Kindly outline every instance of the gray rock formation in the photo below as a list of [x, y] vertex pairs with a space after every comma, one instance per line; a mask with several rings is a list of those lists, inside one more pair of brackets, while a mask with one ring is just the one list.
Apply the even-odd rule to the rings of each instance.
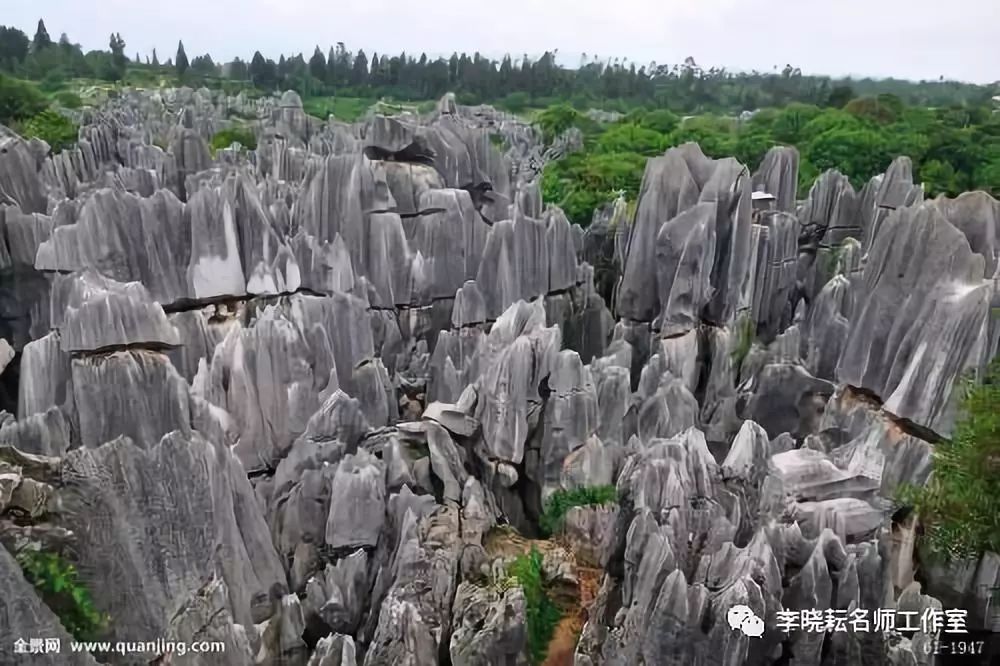
[[[528, 664], [528, 594], [502, 568], [531, 545], [544, 551], [540, 586], [562, 612], [586, 615], [573, 660], [579, 665], [672, 664], [920, 664], [934, 631], [898, 637], [885, 633], [782, 631], [784, 614], [968, 608], [973, 626], [988, 626], [983, 590], [1000, 580], [997, 556], [921, 569], [927, 589], [915, 587], [916, 527], [896, 512], [899, 486], [927, 482], [938, 444], [955, 426], [953, 389], [962, 375], [980, 373], [998, 351], [999, 204], [983, 192], [925, 202], [906, 157], [857, 191], [839, 172], [825, 172], [798, 202], [798, 155], [792, 148], [772, 148], [754, 175], [734, 159], [710, 159], [691, 143], [648, 161], [634, 215], [623, 198], [599, 209], [586, 231], [541, 197], [540, 168], [583, 144], [574, 128], [544, 147], [538, 129], [487, 107], [464, 107], [449, 95], [427, 116], [370, 114], [357, 124], [311, 118], [294, 92], [254, 100], [206, 90], [181, 90], [129, 91], [82, 116], [79, 145], [56, 156], [5, 131], [0, 142], [0, 397], [16, 415], [0, 410], [0, 609], [3, 650], [12, 632], [68, 638], [54, 612], [24, 578], [13, 555], [30, 548], [59, 553], [74, 564], [97, 609], [113, 618], [102, 639], [220, 640], [226, 655], [190, 656], [183, 663], [345, 665]], [[615, 502], [568, 507], [556, 531], [566, 550], [537, 538], [548, 501], [615, 486]], [[208, 141], [235, 114], [248, 119], [259, 148], [208, 151]], [[749, 606], [765, 623], [762, 637], [731, 631], [726, 613], [735, 603]], [[772, 210], [751, 210], [752, 192], [774, 194]], [[94, 654], [113, 665], [139, 663], [139, 657]]]

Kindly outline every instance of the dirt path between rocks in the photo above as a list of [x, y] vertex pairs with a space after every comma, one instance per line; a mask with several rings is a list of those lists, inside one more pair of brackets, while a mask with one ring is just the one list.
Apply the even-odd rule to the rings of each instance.
[[572, 551], [557, 540], [540, 540], [527, 538], [510, 529], [493, 530], [486, 538], [484, 545], [491, 556], [514, 557], [528, 553], [534, 547], [544, 555], [555, 550], [563, 550], [573, 563], [573, 571], [579, 585], [573, 595], [550, 593], [550, 598], [562, 609], [563, 617], [557, 625], [550, 641], [546, 658], [541, 666], [573, 666], [575, 649], [582, 630], [588, 618], [588, 613], [600, 586], [602, 569], [578, 565]]

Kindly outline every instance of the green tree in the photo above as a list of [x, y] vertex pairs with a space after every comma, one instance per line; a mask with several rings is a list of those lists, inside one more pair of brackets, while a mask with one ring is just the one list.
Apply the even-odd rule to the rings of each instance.
[[866, 120], [879, 124], [890, 124], [897, 121], [903, 113], [904, 106], [901, 100], [893, 94], [880, 94], [875, 96], [859, 98], [852, 101], [845, 105], [844, 110]]
[[884, 171], [889, 165], [893, 156], [887, 142], [882, 135], [872, 130], [865, 129], [843, 130], [838, 129], [825, 132], [811, 140], [805, 147], [805, 154], [810, 163], [820, 171], [835, 169], [848, 176], [854, 186], [859, 188], [872, 177]]
[[995, 197], [1000, 197], [1000, 149], [997, 149], [991, 159], [980, 166], [975, 173], [975, 186], [990, 193]]
[[36, 137], [48, 143], [53, 153], [58, 153], [65, 149], [75, 147], [78, 137], [78, 128], [76, 124], [58, 112], [50, 109], [46, 109], [25, 121], [21, 128], [23, 135], [28, 138]]
[[850, 85], [838, 85], [833, 87], [826, 101], [826, 106], [841, 109], [850, 101], [855, 97], [855, 93], [853, 89]]
[[643, 114], [637, 121], [640, 127], [656, 131], [665, 135], [676, 129], [680, 122], [680, 118], [677, 115], [666, 109], [658, 109]]
[[739, 133], [733, 145], [733, 156], [751, 169], [757, 168], [770, 148], [774, 146], [776, 142], [774, 137], [768, 131], [748, 129]]
[[845, 111], [837, 109], [826, 109], [807, 123], [799, 133], [799, 140], [805, 142], [831, 130], [840, 130], [847, 131], [864, 129], [868, 126], [856, 116]]
[[179, 41], [175, 59], [175, 68], [179, 79], [183, 79], [188, 69], [190, 64], [183, 45], [182, 41]]
[[249, 74], [254, 85], [267, 89], [273, 89], [276, 84], [276, 69], [273, 61], [265, 59], [259, 51], [255, 51], [249, 66]]
[[32, 43], [32, 51], [37, 53], [51, 46], [52, 46], [52, 41], [48, 33], [43, 20], [39, 19], [34, 37]]
[[776, 114], [771, 125], [771, 132], [775, 140], [781, 143], [793, 145], [801, 140], [803, 131], [809, 122], [821, 114], [822, 110], [817, 106], [798, 103], [791, 103]]
[[320, 81], [327, 81], [327, 61], [317, 44], [314, 52], [309, 62], [309, 71], [312, 76]]
[[671, 133], [670, 138], [671, 145], [678, 145], [688, 142], [697, 142], [707, 157], [720, 158], [730, 156], [735, 152], [736, 142], [736, 136], [733, 130], [732, 122], [724, 118], [711, 115], [704, 115], [687, 119], [684, 123]]
[[197, 56], [190, 61], [189, 71], [201, 77], [211, 77], [216, 75], [217, 71], [216, 65], [209, 54], [205, 54], [200, 56]]
[[646, 156], [655, 156], [663, 153], [667, 148], [669, 141], [668, 137], [656, 131], [627, 123], [619, 123], [602, 133], [596, 140], [594, 150], [599, 153], [635, 153]]
[[125, 43], [119, 34], [115, 33], [110, 36], [109, 45], [111, 53], [111, 60], [113, 68], [113, 80], [119, 81], [124, 79], [127, 67], [128, 59], [125, 53]]
[[597, 123], [567, 104], [559, 104], [550, 107], [539, 113], [535, 120], [535, 124], [542, 130], [544, 143], [550, 143], [557, 137], [570, 128], [575, 127], [586, 133], [593, 133], [599, 129]]
[[354, 60], [351, 75], [352, 84], [358, 86], [363, 86], [367, 84], [369, 80], [369, 68], [368, 60], [363, 50], [360, 50]]
[[77, 93], [70, 91], [61, 91], [55, 94], [55, 98], [56, 102], [63, 107], [69, 109], [78, 109], [82, 107], [83, 103], [81, 98]]
[[941, 194], [954, 195], [958, 193], [957, 181], [955, 171], [951, 164], [937, 160], [930, 160], [919, 166], [918, 176], [930, 196]]
[[11, 71], [18, 65], [22, 63], [28, 55], [30, 42], [26, 34], [14, 27], [0, 26], [0, 69]]
[[497, 106], [512, 113], [519, 113], [524, 111], [530, 105], [530, 98], [527, 92], [520, 91], [511, 93], [507, 95], [497, 102]]
[[989, 160], [986, 151], [990, 145], [979, 140], [975, 132], [968, 128], [958, 129], [940, 125], [929, 137], [929, 147], [926, 152], [926, 159], [950, 164], [955, 172], [955, 192], [973, 189], [976, 169]]
[[0, 74], [0, 124], [10, 125], [27, 119], [43, 111], [47, 105], [45, 98], [37, 88], [30, 83]]
[[249, 79], [249, 67], [244, 61], [237, 57], [229, 64], [227, 74], [229, 78], [238, 81], [245, 81]]

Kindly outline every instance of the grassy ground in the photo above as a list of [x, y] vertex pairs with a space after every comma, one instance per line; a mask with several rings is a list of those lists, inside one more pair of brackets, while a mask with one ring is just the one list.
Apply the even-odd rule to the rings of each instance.
[[352, 97], [311, 97], [303, 101], [304, 110], [310, 115], [325, 120], [330, 114], [339, 120], [351, 122], [359, 118], [375, 103], [376, 99], [371, 99]]
[[306, 97], [303, 102], [304, 109], [308, 114], [323, 120], [332, 114], [336, 119], [348, 122], [352, 122], [363, 116], [370, 108], [375, 107], [376, 111], [387, 114], [396, 114], [406, 112], [421, 114], [428, 112], [435, 107], [436, 101], [432, 100], [412, 101], [397, 101], [389, 99], [380, 99], [357, 97], [333, 96]]

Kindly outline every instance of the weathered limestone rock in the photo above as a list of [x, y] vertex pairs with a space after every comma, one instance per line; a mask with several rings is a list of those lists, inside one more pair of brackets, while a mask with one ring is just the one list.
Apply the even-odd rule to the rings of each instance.
[[753, 313], [758, 332], [765, 340], [770, 341], [781, 331], [792, 323], [791, 298], [796, 282], [796, 260], [798, 256], [797, 244], [800, 228], [797, 218], [789, 213], [767, 212], [757, 218], [762, 229], [762, 248], [758, 249], [758, 266], [755, 276], [753, 304]]
[[0, 338], [0, 375], [3, 371], [15, 357], [15, 352], [6, 339]]
[[850, 333], [837, 368], [838, 381], [870, 391], [884, 400], [886, 411], [943, 435], [949, 433], [954, 419], [951, 389], [957, 377], [967, 368], [977, 364], [993, 289], [985, 280], [984, 256], [973, 253], [965, 236], [944, 218], [936, 206], [926, 204], [894, 211], [882, 223], [869, 250]]
[[485, 443], [493, 457], [516, 464], [522, 461], [528, 432], [528, 415], [529, 403], [538, 402], [538, 387], [555, 363], [559, 340], [558, 328], [544, 328], [544, 313], [540, 301], [530, 305], [520, 300], [506, 310], [496, 322], [487, 338], [484, 363], [485, 372], [482, 377], [476, 415], [482, 424]]
[[[884, 174], [876, 177], [877, 181], [873, 184], [871, 196], [872, 205], [871, 222], [862, 226], [866, 230], [864, 246], [867, 251], [871, 248], [875, 238], [879, 235], [883, 223], [893, 210], [920, 203], [923, 199], [923, 189], [913, 181], [913, 166], [909, 157], [901, 156], [894, 159]], [[862, 207], [867, 207], [867, 199], [862, 192]]]
[[337, 635], [332, 634], [318, 641], [316, 648], [307, 666], [357, 666], [355, 642], [351, 636]]
[[273, 465], [282, 457], [296, 437], [304, 431], [308, 419], [318, 406], [318, 395], [314, 388], [314, 377], [308, 363], [309, 349], [295, 325], [274, 306], [268, 306], [252, 327], [245, 329], [233, 328], [214, 352], [211, 364], [203, 363], [192, 383], [194, 394], [229, 412], [239, 425], [240, 435], [236, 451], [245, 467], [252, 471]]
[[254, 663], [276, 666], [286, 664], [297, 666], [305, 664], [308, 653], [308, 649], [302, 638], [305, 622], [300, 602], [297, 596], [293, 594], [279, 596], [277, 593], [280, 588], [273, 588], [271, 592], [273, 609], [272, 616], [261, 625], [261, 646]]
[[36, 162], [27, 143], [15, 135], [0, 135], [0, 204], [14, 204], [27, 213], [44, 213], [46, 209], [46, 201], [37, 172]]
[[544, 218], [546, 226], [546, 246], [550, 252], [548, 285], [546, 290], [548, 293], [562, 291], [569, 288], [575, 284], [577, 276], [577, 260], [570, 223], [561, 209], [550, 207], [545, 211]]
[[418, 665], [437, 663], [437, 658], [447, 631], [451, 625], [452, 607], [461, 552], [458, 507], [443, 507], [421, 519], [409, 509], [403, 514], [398, 545], [392, 557], [394, 580], [379, 608], [377, 623], [365, 660], [367, 666], [386, 663]]
[[546, 403], [543, 421], [545, 430], [541, 444], [545, 485], [554, 489], [559, 483], [564, 461], [571, 453], [580, 448], [597, 430], [598, 399], [593, 380], [588, 368], [582, 364], [578, 354], [568, 349], [558, 354], [548, 382], [551, 393]]
[[814, 430], [822, 411], [822, 406], [833, 393], [834, 387], [832, 383], [813, 377], [799, 363], [769, 363], [760, 372], [756, 380], [756, 385], [745, 407], [745, 416], [761, 425], [772, 438], [786, 432], [801, 436]]
[[137, 346], [152, 347], [176, 346], [180, 342], [176, 330], [171, 326], [159, 304], [153, 302], [148, 292], [141, 283], [134, 282], [123, 284], [105, 278], [93, 270], [88, 270], [77, 276], [65, 277], [57, 276], [53, 285], [52, 312], [52, 324], [61, 330], [61, 348], [68, 352], [95, 351], [111, 347]]
[[666, 336], [685, 333], [699, 325], [701, 313], [711, 299], [713, 292], [710, 281], [715, 259], [715, 224], [717, 213], [715, 206], [709, 203], [702, 202], [687, 210], [662, 225], [656, 239], [656, 257], [657, 291], [664, 306], [659, 316], [659, 326], [662, 334]]
[[39, 246], [50, 237], [60, 217], [54, 210], [52, 216], [39, 213], [24, 213], [19, 207], [10, 205], [4, 206], [0, 205], [0, 224], [6, 232], [6, 242], [0, 245], [0, 268], [19, 267], [33, 267]]
[[[774, 147], [753, 176], [735, 159], [711, 159], [691, 143], [648, 162], [633, 220], [623, 198], [600, 210], [586, 232], [541, 198], [540, 168], [583, 144], [575, 128], [543, 147], [538, 130], [510, 115], [444, 98], [434, 114], [370, 115], [357, 124], [310, 119], [295, 92], [253, 100], [209, 90], [166, 90], [129, 91], [82, 115], [79, 146], [49, 158], [47, 145], [3, 134], [0, 178], [0, 334], [19, 358], [0, 343], [1, 397], [19, 415], [0, 414], [0, 536], [8, 548], [65, 546], [102, 610], [117, 618], [108, 639], [220, 640], [227, 650], [210, 663], [342, 666], [527, 663], [525, 600], [520, 588], [489, 579], [490, 549], [521, 537], [489, 533], [501, 524], [534, 534], [548, 493], [614, 484], [615, 504], [570, 508], [559, 535], [576, 553], [545, 547], [543, 584], [561, 607], [577, 595], [589, 611], [573, 658], [580, 666], [921, 663], [928, 636], [777, 631], [778, 611], [940, 607], [912, 586], [914, 545], [889, 546], [887, 529], [900, 483], [923, 484], [932, 472], [932, 442], [951, 431], [953, 381], [996, 356], [1000, 327], [987, 313], [1000, 304], [996, 289], [1000, 204], [981, 192], [926, 203], [905, 157], [856, 192], [842, 173], [825, 172], [799, 205], [796, 150]], [[970, 607], [975, 626], [986, 626], [984, 589], [998, 584], [998, 559], [991, 554], [944, 570], [922, 568], [941, 605]], [[251, 120], [259, 148], [208, 153], [206, 142], [236, 116]], [[740, 602], [765, 620], [760, 639], [730, 630], [725, 614]], [[775, 195], [771, 210], [751, 210], [752, 190]], [[47, 611], [34, 602], [17, 607], [35, 619]]]
[[[66, 523], [78, 537], [75, 552], [81, 582], [89, 587], [98, 611], [116, 613], [111, 635], [124, 640], [154, 640], [165, 635], [170, 620], [201, 588], [205, 579], [216, 573], [226, 581], [228, 596], [226, 606], [236, 623], [251, 627], [250, 603], [252, 596], [286, 580], [244, 470], [226, 448], [208, 443], [196, 434], [172, 433], [153, 443], [138, 445], [124, 436], [94, 449], [89, 446], [72, 450], [64, 460], [61, 499]], [[140, 532], [145, 536], [137, 542], [133, 535]]]
[[506, 220], [493, 224], [487, 237], [482, 259], [476, 278], [486, 302], [488, 315], [491, 319], [496, 318], [512, 304], [519, 300], [532, 300], [548, 292], [550, 263], [550, 253], [545, 222], [529, 217], [520, 217], [514, 221]]
[[619, 445], [606, 446], [595, 436], [591, 436], [584, 444], [567, 455], [562, 463], [559, 484], [563, 489], [613, 485], [621, 461], [623, 450]]
[[204, 665], [215, 664], [235, 665], [248, 663], [253, 658], [252, 647], [244, 627], [235, 623], [228, 607], [229, 591], [223, 578], [214, 578], [195, 593], [175, 616], [171, 618], [168, 639], [191, 645], [198, 641], [221, 642], [224, 648], [219, 652], [197, 654], [192, 652], [186, 655], [192, 664]]
[[334, 564], [327, 564], [325, 570], [309, 580], [306, 586], [306, 598], [304, 610], [308, 621], [311, 615], [317, 617], [330, 632], [352, 634], [357, 630], [367, 603], [367, 557], [364, 550], [358, 550]]
[[68, 450], [72, 443], [70, 425], [59, 408], [53, 406], [46, 411], [20, 419], [0, 423], [0, 444], [14, 447], [26, 453], [50, 456], [60, 456]]
[[656, 273], [655, 267], [656, 239], [665, 220], [669, 220], [700, 203], [711, 205], [717, 210], [713, 220], [715, 258], [709, 272], [713, 295], [705, 313], [706, 318], [718, 324], [725, 324], [732, 316], [738, 290], [743, 281], [749, 258], [750, 224], [750, 179], [745, 169], [734, 160], [712, 160], [704, 156], [696, 144], [686, 144], [669, 150], [663, 157], [651, 159], [647, 164], [640, 192], [635, 224], [630, 239], [619, 296], [618, 309], [622, 316], [639, 321], [651, 321], [662, 308], [667, 294], [661, 294], [651, 282]]
[[763, 191], [775, 196], [775, 210], [783, 212], [794, 212], [797, 192], [799, 155], [795, 147], [787, 146], [777, 146], [770, 149], [765, 156], [758, 169], [754, 174], [752, 183], [754, 191]]
[[385, 505], [384, 470], [378, 460], [363, 450], [359, 450], [357, 454], [345, 456], [340, 463], [331, 483], [330, 513], [326, 525], [325, 542], [334, 549], [346, 548], [371, 547], [376, 545], [384, 517]]
[[571, 507], [566, 513], [562, 533], [578, 562], [587, 566], [600, 567], [605, 563], [614, 533], [613, 527], [617, 517], [617, 507], [613, 506]]
[[[97, 447], [120, 436], [130, 437], [139, 446], [154, 446], [164, 435], [176, 431], [183, 436], [190, 436], [192, 431], [187, 385], [170, 363], [167, 357], [159, 353], [141, 350], [116, 352], [105, 356], [75, 358], [72, 362], [72, 378], [73, 398], [76, 405], [80, 443], [87, 447]], [[137, 401], [134, 396], [143, 396]]]
[[432, 420], [438, 423], [454, 434], [467, 437], [472, 436], [479, 426], [478, 421], [460, 410], [457, 405], [451, 405], [439, 402], [433, 402], [428, 405], [421, 418]]
[[519, 586], [510, 587], [499, 592], [462, 581], [456, 590], [453, 613], [453, 624], [449, 648], [450, 661], [457, 666], [490, 666], [494, 664], [509, 664], [513, 666], [521, 666], [529, 663], [526, 652], [527, 636], [525, 617], [526, 608], [523, 590]]

